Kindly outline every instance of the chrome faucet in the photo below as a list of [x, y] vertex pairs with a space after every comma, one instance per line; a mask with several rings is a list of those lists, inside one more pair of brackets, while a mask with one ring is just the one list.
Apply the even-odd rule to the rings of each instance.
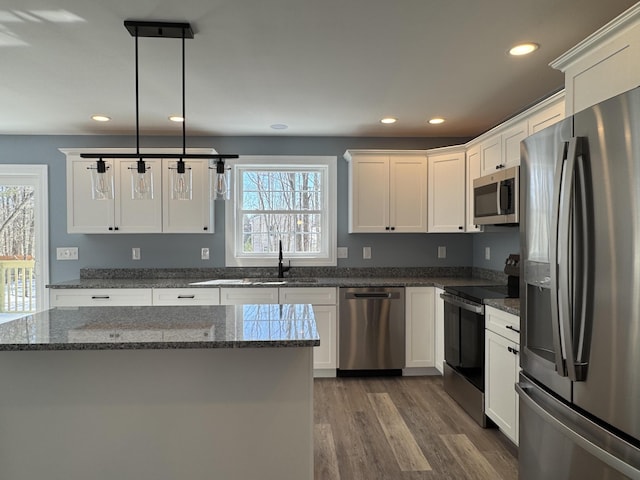
[[289, 261], [289, 265], [285, 267], [283, 264], [283, 257], [282, 242], [280, 239], [279, 244], [279, 252], [278, 273], [278, 278], [284, 278], [284, 273], [289, 271], [291, 267], [290, 263], [290, 259]]

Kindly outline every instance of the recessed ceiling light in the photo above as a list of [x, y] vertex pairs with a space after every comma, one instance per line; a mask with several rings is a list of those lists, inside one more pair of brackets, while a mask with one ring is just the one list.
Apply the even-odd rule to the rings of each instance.
[[184, 122], [184, 118], [182, 116], [178, 115], [172, 115], [168, 117], [169, 120], [173, 122]]
[[386, 124], [391, 124], [396, 123], [397, 119], [393, 117], [385, 117], [380, 120], [381, 123]]
[[270, 128], [276, 130], [284, 130], [288, 129], [288, 125], [284, 124], [274, 124], [270, 125]]
[[539, 45], [535, 43], [522, 43], [514, 46], [509, 50], [509, 54], [513, 56], [520, 56], [529, 54], [538, 49]]
[[429, 120], [429, 122], [430, 124], [435, 125], [441, 124], [445, 122], [445, 120], [444, 118], [436, 117]]
[[107, 116], [103, 115], [101, 115], [95, 114], [97, 115], [92, 115], [91, 117], [94, 121], [103, 122], [107, 122], [111, 120], [111, 118]]

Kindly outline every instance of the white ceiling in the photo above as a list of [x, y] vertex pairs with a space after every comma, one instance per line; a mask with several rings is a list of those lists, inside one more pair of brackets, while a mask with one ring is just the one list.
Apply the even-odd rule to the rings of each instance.
[[[564, 85], [562, 75], [547, 64], [636, 2], [630, 0], [162, 0], [3, 0], [0, 6], [0, 134], [114, 134], [135, 132], [134, 40], [123, 26], [124, 20], [191, 22], [196, 35], [186, 42], [186, 110], [188, 134], [211, 135], [434, 136], [475, 136]], [[181, 134], [181, 125], [167, 121], [167, 115], [181, 112], [180, 40], [141, 38], [139, 42], [141, 133]], [[539, 51], [526, 58], [508, 57], [506, 50], [520, 40], [541, 43]], [[100, 124], [89, 119], [96, 112], [112, 117], [112, 122]], [[448, 122], [436, 127], [425, 123], [432, 116], [444, 116]], [[399, 118], [395, 125], [382, 126], [378, 119], [388, 115]], [[288, 124], [288, 130], [275, 131], [269, 125]]]

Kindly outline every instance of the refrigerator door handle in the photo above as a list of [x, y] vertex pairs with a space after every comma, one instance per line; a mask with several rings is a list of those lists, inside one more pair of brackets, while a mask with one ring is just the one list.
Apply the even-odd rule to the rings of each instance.
[[560, 311], [561, 305], [559, 282], [559, 274], [561, 270], [562, 262], [566, 262], [566, 250], [562, 250], [560, 238], [568, 236], [568, 223], [563, 223], [563, 215], [562, 206], [568, 202], [571, 192], [565, 189], [567, 174], [565, 166], [568, 150], [566, 143], [561, 157], [556, 164], [556, 169], [554, 177], [554, 201], [552, 214], [552, 229], [550, 236], [550, 287], [552, 332], [556, 371], [561, 376], [566, 377], [567, 375], [564, 358], [566, 358], [561, 320], [563, 315]]
[[515, 387], [520, 399], [526, 406], [532, 410], [547, 423], [552, 426], [581, 448], [613, 469], [632, 479], [636, 479], [640, 478], [640, 470], [629, 464], [605, 450], [589, 440], [557, 418], [533, 398], [529, 392], [534, 388], [525, 384], [517, 383]]

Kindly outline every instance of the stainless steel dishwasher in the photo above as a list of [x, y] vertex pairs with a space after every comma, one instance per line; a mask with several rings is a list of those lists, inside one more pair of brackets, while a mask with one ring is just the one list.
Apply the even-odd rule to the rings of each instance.
[[398, 374], [405, 365], [405, 307], [403, 287], [368, 287], [364, 288], [340, 288], [339, 309], [339, 375], [345, 375], [363, 373], [367, 371], [385, 371]]

